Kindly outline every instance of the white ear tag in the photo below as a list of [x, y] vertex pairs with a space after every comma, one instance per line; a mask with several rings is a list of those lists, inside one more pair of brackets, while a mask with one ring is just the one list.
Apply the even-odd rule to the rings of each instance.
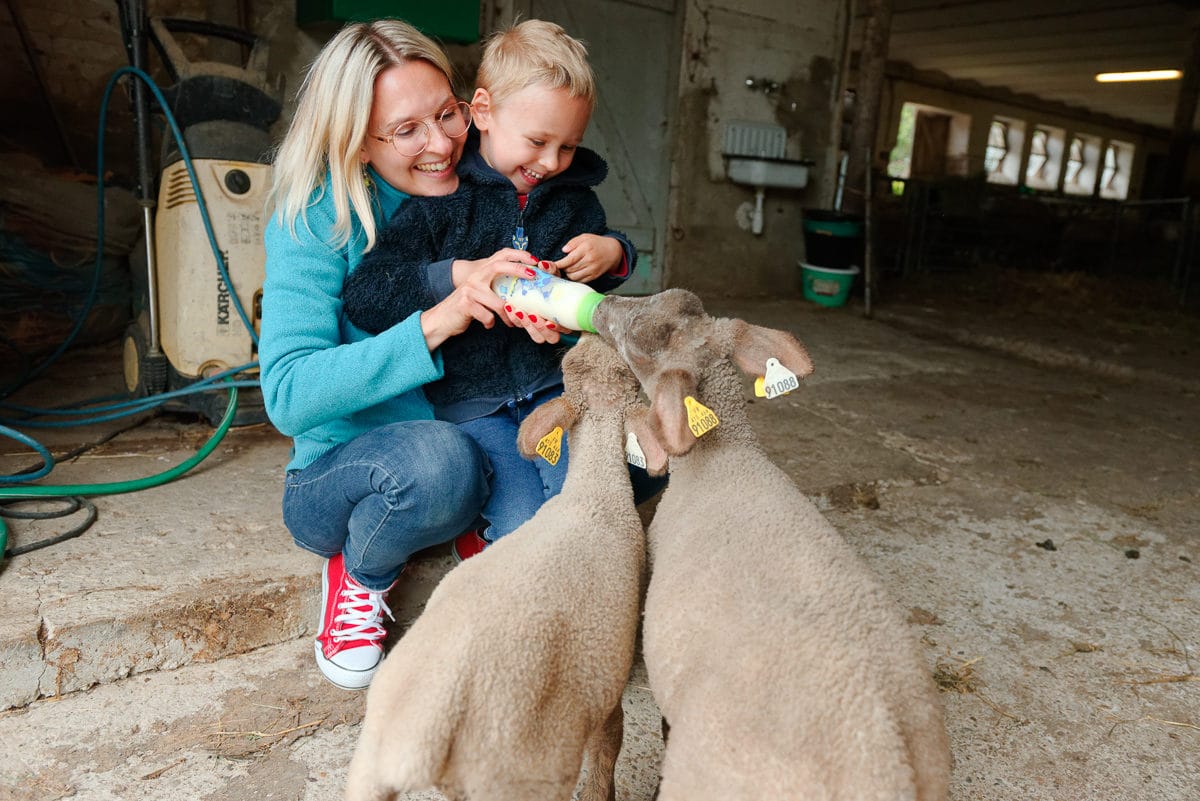
[[796, 375], [780, 363], [778, 359], [773, 357], [766, 360], [766, 371], [763, 381], [763, 394], [769, 400], [786, 394], [798, 388], [799, 382]]
[[625, 445], [625, 454], [627, 462], [632, 465], [645, 469], [647, 464], [645, 455], [641, 448], [636, 436], [633, 432], [628, 432]]

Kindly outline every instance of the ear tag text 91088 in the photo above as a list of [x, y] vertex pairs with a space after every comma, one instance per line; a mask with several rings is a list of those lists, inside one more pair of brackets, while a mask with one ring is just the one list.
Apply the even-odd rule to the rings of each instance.
[[772, 399], [787, 394], [799, 387], [799, 381], [796, 375], [780, 363], [778, 358], [767, 358], [765, 375], [755, 381], [755, 395]]
[[719, 425], [719, 421], [714, 412], [691, 396], [685, 396], [684, 401], [687, 413], [688, 425], [694, 436], [698, 438]]
[[627, 462], [632, 465], [645, 469], [647, 465], [645, 454], [641, 448], [636, 436], [633, 432], [627, 432], [627, 436], [625, 446], [625, 454]]
[[544, 459], [551, 465], [556, 465], [561, 455], [561, 444], [563, 433], [561, 426], [557, 426], [540, 439], [536, 445], [535, 452]]

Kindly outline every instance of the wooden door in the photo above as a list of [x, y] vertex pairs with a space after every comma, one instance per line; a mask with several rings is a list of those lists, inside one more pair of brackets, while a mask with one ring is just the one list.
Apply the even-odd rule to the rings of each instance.
[[597, 190], [611, 228], [624, 232], [639, 250], [637, 271], [618, 292], [625, 294], [647, 294], [663, 289], [662, 259], [669, 184], [669, 112], [675, 101], [680, 23], [677, 0], [531, 0], [513, 5], [522, 18], [539, 18], [555, 22], [586, 43], [598, 86], [598, 102], [583, 143], [606, 159], [609, 169], [608, 178]]
[[919, 111], [915, 123], [911, 169], [911, 176], [915, 178], [938, 178], [947, 175], [947, 154], [951, 119], [949, 115], [923, 111]]

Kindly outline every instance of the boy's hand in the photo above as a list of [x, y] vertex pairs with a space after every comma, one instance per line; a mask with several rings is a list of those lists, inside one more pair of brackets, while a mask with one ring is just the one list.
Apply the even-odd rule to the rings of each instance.
[[619, 267], [623, 257], [623, 252], [620, 242], [611, 237], [589, 234], [581, 234], [568, 241], [563, 247], [566, 256], [554, 263], [559, 269], [560, 274], [574, 281], [588, 283]]

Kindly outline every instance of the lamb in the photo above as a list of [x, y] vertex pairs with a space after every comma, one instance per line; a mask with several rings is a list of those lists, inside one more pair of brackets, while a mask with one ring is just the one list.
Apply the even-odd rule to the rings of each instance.
[[570, 461], [563, 489], [523, 526], [448, 573], [431, 595], [423, 612], [386, 658], [369, 689], [363, 726], [349, 771], [347, 801], [392, 799], [401, 791], [436, 788], [450, 798], [498, 801], [567, 800], [576, 786], [585, 756], [589, 767], [579, 801], [613, 800], [614, 766], [622, 741], [622, 695], [632, 665], [644, 578], [645, 534], [634, 501], [626, 464], [626, 429], [636, 434], [651, 473], [662, 475], [667, 457], [649, 433], [636, 379], [609, 346], [590, 333], [569, 351], [563, 363], [565, 395], [538, 407], [521, 426], [518, 444], [526, 457], [555, 444], [553, 429], [569, 432]]
[[658, 796], [660, 800], [945, 801], [950, 769], [948, 738], [931, 675], [899, 611], [868, 568], [786, 475], [768, 460], [750, 427], [738, 368], [761, 376], [770, 357], [801, 379], [813, 370], [806, 349], [789, 333], [707, 316], [697, 296], [679, 289], [645, 298], [608, 297], [598, 306], [595, 322], [601, 336], [614, 344], [641, 381], [651, 401], [651, 426], [670, 456], [670, 480], [648, 529], [650, 577], [644, 611], [643, 648], [651, 689], [669, 727]]

